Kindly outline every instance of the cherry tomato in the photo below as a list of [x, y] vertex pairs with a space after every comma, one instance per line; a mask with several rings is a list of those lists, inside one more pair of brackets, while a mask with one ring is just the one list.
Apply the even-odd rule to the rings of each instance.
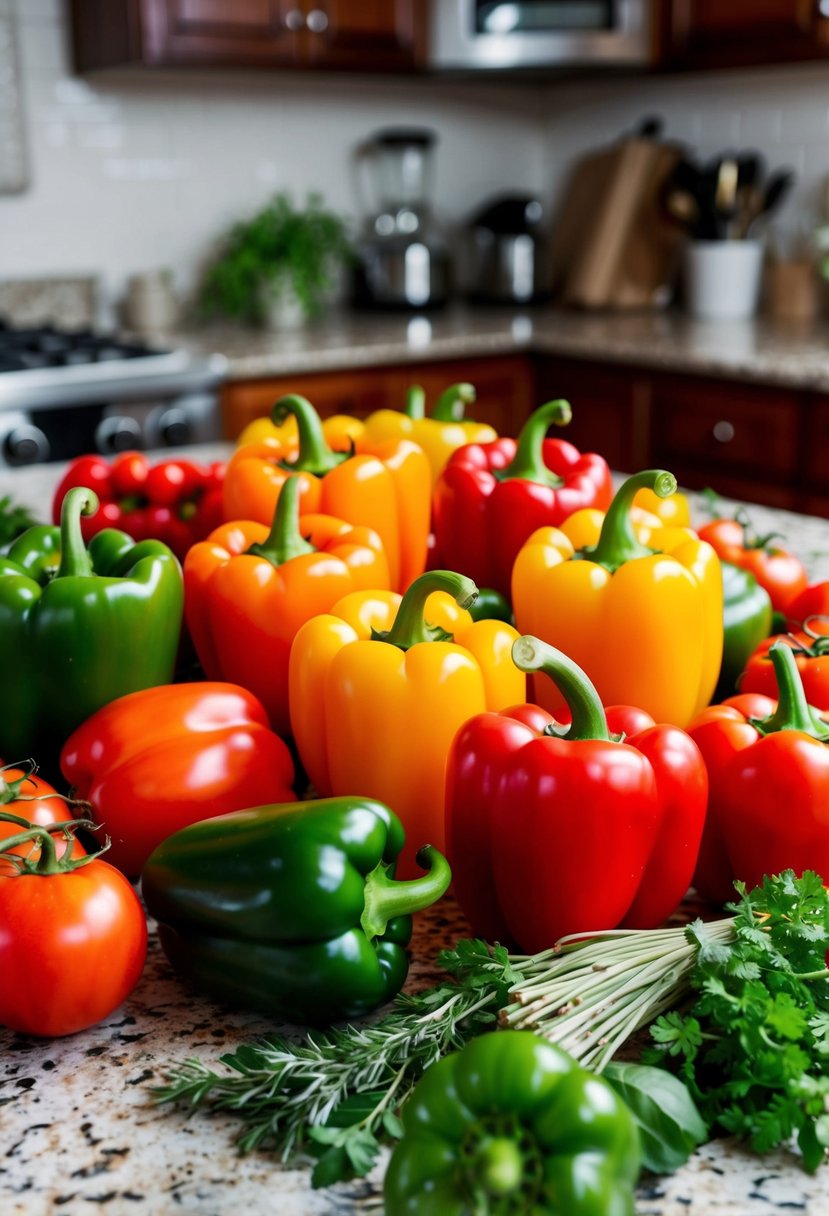
[[789, 605], [807, 586], [808, 578], [803, 564], [796, 555], [773, 543], [771, 538], [754, 538], [750, 533], [747, 524], [737, 519], [716, 519], [698, 529], [699, 538], [710, 543], [721, 559], [752, 573], [758, 582], [769, 593], [774, 610], [788, 614]]
[[0, 879], [0, 1024], [23, 1033], [47, 1037], [68, 1035], [92, 1026], [113, 1012], [132, 991], [142, 972], [146, 956], [147, 936], [145, 916], [135, 891], [121, 873], [106, 862], [96, 859], [76, 869], [50, 874], [26, 873]]
[[111, 487], [115, 495], [119, 497], [130, 497], [144, 494], [149, 468], [147, 458], [139, 451], [127, 451], [119, 454], [112, 459], [111, 470]]
[[[4, 766], [0, 771], [0, 780], [5, 788], [0, 788], [0, 812], [6, 812], [39, 826], [71, 820], [79, 813], [45, 781], [24, 769]], [[26, 830], [19, 825], [0, 818], [0, 853], [9, 852], [36, 862], [40, 855], [40, 849], [35, 841], [19, 844], [7, 850], [4, 841]], [[58, 857], [62, 857], [67, 850], [68, 842], [64, 834], [56, 833], [53, 838]], [[17, 871], [16, 864], [0, 856], [0, 875], [14, 875]], [[72, 837], [71, 854], [73, 858], [85, 855], [85, 850], [78, 838]]]
[[173, 506], [190, 497], [203, 482], [204, 472], [192, 462], [169, 460], [158, 463], [151, 467], [148, 474], [145, 492], [151, 503], [160, 506]]

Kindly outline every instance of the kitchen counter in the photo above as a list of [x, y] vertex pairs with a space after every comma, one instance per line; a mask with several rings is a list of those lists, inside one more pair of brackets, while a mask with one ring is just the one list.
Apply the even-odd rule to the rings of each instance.
[[220, 353], [227, 358], [229, 379], [240, 380], [414, 362], [504, 355], [522, 351], [644, 366], [670, 371], [735, 378], [802, 389], [829, 391], [829, 323], [786, 324], [763, 318], [746, 322], [698, 322], [680, 313], [595, 314], [551, 309], [476, 309], [458, 306], [414, 317], [392, 313], [335, 313], [296, 332], [268, 332], [224, 324], [173, 333], [162, 339], [200, 353]]
[[[308, 1168], [280, 1166], [265, 1150], [240, 1159], [232, 1141], [240, 1126], [229, 1114], [185, 1114], [153, 1104], [151, 1087], [162, 1082], [167, 1066], [193, 1056], [219, 1067], [219, 1055], [259, 1036], [287, 1031], [255, 1015], [238, 1013], [192, 993], [177, 981], [159, 948], [151, 926], [148, 964], [131, 997], [99, 1026], [65, 1039], [42, 1041], [0, 1030], [0, 1213], [4, 1216], [81, 1216], [92, 1209], [113, 1216], [167, 1216], [178, 1211], [196, 1216], [227, 1216], [242, 1209], [252, 1216], [358, 1216], [359, 1212], [380, 1215], [385, 1152], [367, 1179], [320, 1192], [310, 1190]], [[637, 1197], [637, 1216], [765, 1216], [778, 1211], [825, 1216], [829, 1208], [829, 1165], [814, 1178], [800, 1171], [795, 1154], [780, 1151], [758, 1159], [727, 1138], [703, 1146], [683, 1169], [668, 1178], [643, 1178]], [[434, 981], [436, 952], [469, 931], [451, 899], [417, 916], [408, 990]], [[829, 578], [829, 531], [825, 521], [752, 506], [757, 528], [784, 531], [790, 546], [804, 558], [814, 579]], [[47, 517], [52, 490], [61, 472], [60, 466], [38, 466], [22, 470], [0, 470], [0, 489]], [[185, 449], [193, 459], [221, 458], [231, 449], [227, 444]], [[695, 516], [701, 519], [701, 498], [692, 495]]]

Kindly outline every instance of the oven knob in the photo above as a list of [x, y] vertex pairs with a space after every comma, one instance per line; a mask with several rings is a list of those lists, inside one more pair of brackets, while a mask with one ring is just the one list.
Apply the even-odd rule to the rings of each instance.
[[3, 454], [9, 465], [20, 466], [47, 461], [51, 452], [47, 437], [38, 427], [28, 424], [23, 424], [14, 427], [8, 432], [3, 441]]
[[99, 451], [105, 453], [121, 452], [143, 447], [143, 440], [141, 426], [136, 419], [126, 416], [111, 416], [103, 419], [96, 428], [95, 437], [96, 446]]
[[185, 410], [178, 408], [170, 408], [161, 415], [158, 424], [159, 433], [162, 443], [167, 446], [176, 446], [186, 444], [192, 440], [192, 429], [191, 422]]

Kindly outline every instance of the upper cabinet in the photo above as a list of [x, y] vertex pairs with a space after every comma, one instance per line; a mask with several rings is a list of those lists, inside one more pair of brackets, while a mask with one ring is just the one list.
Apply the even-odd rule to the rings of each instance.
[[273, 0], [71, 0], [74, 59], [79, 72], [139, 63], [150, 66], [282, 67], [340, 69], [363, 71], [412, 71], [420, 67], [425, 43], [425, 0]]
[[829, 3], [825, 0], [662, 0], [658, 8], [660, 55], [662, 65], [669, 68], [725, 68], [822, 58], [829, 54]]

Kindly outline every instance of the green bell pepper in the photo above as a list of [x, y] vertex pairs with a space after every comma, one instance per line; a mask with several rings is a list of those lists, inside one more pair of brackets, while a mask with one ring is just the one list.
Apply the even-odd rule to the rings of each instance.
[[175, 970], [196, 985], [232, 1004], [253, 1008], [284, 1020], [317, 1025], [360, 1016], [388, 1001], [402, 986], [408, 970], [407, 946], [412, 932], [411, 913], [435, 902], [448, 888], [452, 875], [444, 857], [428, 844], [418, 852], [418, 863], [430, 872], [412, 881], [394, 881], [394, 864], [405, 842], [402, 822], [382, 803], [359, 797], [336, 797], [309, 802], [263, 806], [201, 821], [170, 835], [150, 856], [142, 874], [142, 890], [148, 909], [158, 920], [160, 942]]
[[508, 599], [498, 591], [492, 588], [479, 588], [477, 597], [468, 610], [473, 621], [488, 619], [498, 620], [511, 624], [515, 624], [512, 609]]
[[480, 1037], [429, 1067], [402, 1109], [403, 1135], [392, 1154], [384, 1182], [385, 1216], [520, 1216], [633, 1216], [633, 1187], [639, 1174], [641, 1159], [638, 1130], [628, 1108], [604, 1080], [579, 1066], [567, 1053], [529, 1031], [497, 1031]]
[[751, 572], [722, 561], [724, 633], [723, 657], [717, 686], [713, 698], [715, 702], [732, 695], [737, 691], [737, 681], [744, 669], [749, 658], [761, 641], [770, 636], [772, 628], [772, 606], [770, 597]]
[[37, 525], [3, 548], [0, 558], [0, 663], [7, 691], [0, 714], [0, 754], [13, 760], [36, 754], [43, 764], [52, 759], [72, 731], [98, 709], [124, 694], [171, 681], [178, 647], [183, 609], [183, 580], [180, 565], [167, 546], [149, 539], [136, 544], [132, 538], [112, 528], [101, 531], [84, 547], [79, 516], [93, 513], [99, 502], [92, 490], [76, 487], [64, 498], [60, 527]]

